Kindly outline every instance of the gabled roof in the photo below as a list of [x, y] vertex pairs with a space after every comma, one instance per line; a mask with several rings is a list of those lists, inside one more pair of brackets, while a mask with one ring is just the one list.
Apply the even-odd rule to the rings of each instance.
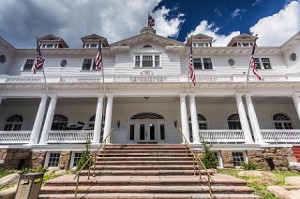
[[99, 40], [100, 40], [102, 44], [104, 44], [105, 47], [108, 47], [109, 45], [107, 39], [107, 38], [100, 36], [96, 34], [92, 34], [81, 38], [82, 42], [85, 43], [89, 42], [92, 43], [97, 42], [98, 44]]
[[281, 47], [283, 50], [288, 49], [294, 46], [295, 44], [300, 43], [300, 31], [298, 32], [289, 39], [283, 44], [282, 43]]
[[2, 45], [6, 48], [11, 49], [9, 50], [14, 50], [17, 49], [2, 37], [0, 35], [0, 45]]
[[[193, 42], [200, 42], [211, 43], [213, 39], [213, 37], [210, 37], [210, 36], [199, 33], [200, 34], [194, 35], [193, 36]], [[190, 36], [187, 40], [186, 45], [186, 46], [190, 46], [191, 38]]]
[[40, 42], [40, 44], [50, 43], [61, 44], [62, 47], [65, 48], [69, 48], [69, 47], [63, 39], [54, 35], [50, 34], [39, 38], [38, 37], [38, 41]]
[[145, 31], [141, 33], [132, 37], [116, 42], [111, 44], [111, 46], [130, 46], [135, 44], [139, 42], [145, 41], [149, 42], [149, 40], [152, 41], [163, 44], [163, 45], [168, 46], [183, 46], [184, 44], [184, 43], [168, 38], [161, 36], [156, 34], [151, 31]]
[[239, 35], [232, 38], [228, 44], [227, 47], [228, 45], [228, 47], [233, 45], [234, 43], [239, 42], [254, 42], [257, 38], [258, 37], [247, 34], [244, 33], [244, 34]]

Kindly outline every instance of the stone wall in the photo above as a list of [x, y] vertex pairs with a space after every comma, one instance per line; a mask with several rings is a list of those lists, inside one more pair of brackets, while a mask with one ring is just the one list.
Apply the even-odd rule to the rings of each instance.
[[0, 149], [0, 159], [5, 161], [4, 162], [1, 166], [4, 169], [11, 169], [15, 170], [27, 167], [31, 166], [30, 165], [30, 163], [31, 149]]
[[69, 168], [71, 157], [71, 151], [62, 151], [60, 155], [59, 168], [59, 169], [64, 170], [68, 170]]
[[232, 151], [226, 150], [227, 151], [221, 150], [220, 152], [221, 158], [222, 156], [223, 166], [225, 168], [233, 168], [234, 166], [233, 162]]
[[44, 166], [45, 159], [46, 155], [46, 152], [44, 151], [34, 151], [32, 152], [31, 163], [31, 167], [34, 168], [43, 168]]
[[282, 148], [284, 147], [277, 148], [273, 147], [271, 148], [262, 148], [262, 150], [249, 150], [247, 151], [248, 155], [248, 160], [254, 162], [259, 168], [266, 169], [270, 169], [270, 166], [267, 161], [269, 158], [269, 161], [273, 162], [274, 166], [274, 169], [279, 170], [288, 170], [289, 168], [289, 161], [291, 161], [295, 160], [293, 153], [291, 148]]

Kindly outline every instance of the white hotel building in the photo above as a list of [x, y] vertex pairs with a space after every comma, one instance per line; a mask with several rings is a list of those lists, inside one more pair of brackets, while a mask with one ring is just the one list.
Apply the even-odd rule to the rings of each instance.
[[[32, 74], [31, 69], [36, 57], [36, 49], [17, 49], [0, 36], [0, 167], [6, 168], [39, 167], [47, 166], [68, 169], [74, 166], [88, 139], [92, 141], [92, 150], [97, 149], [101, 142], [102, 137], [113, 131], [108, 140], [108, 144], [180, 144], [181, 140], [178, 127], [182, 129], [194, 148], [201, 148], [201, 139], [213, 143], [212, 149], [218, 158], [220, 167], [234, 167], [241, 161], [254, 160], [259, 166], [280, 169], [287, 169], [289, 163], [297, 161], [291, 149], [300, 143], [300, 31], [279, 47], [258, 46], [254, 54], [255, 62], [265, 81], [259, 81], [250, 71], [249, 82], [245, 85], [248, 69], [250, 56], [255, 37], [245, 34], [233, 38], [227, 46], [215, 47], [211, 45], [213, 38], [202, 34], [193, 35], [193, 54], [197, 83], [194, 87], [188, 79], [189, 41], [184, 43], [157, 35], [153, 28], [145, 27], [135, 36], [109, 44], [106, 38], [93, 34], [82, 38], [83, 48], [69, 48], [62, 38], [52, 35], [48, 35], [39, 39], [44, 65], [46, 84], [42, 71]], [[104, 70], [104, 81], [101, 71], [95, 71], [94, 62], [99, 39], [101, 39]]]

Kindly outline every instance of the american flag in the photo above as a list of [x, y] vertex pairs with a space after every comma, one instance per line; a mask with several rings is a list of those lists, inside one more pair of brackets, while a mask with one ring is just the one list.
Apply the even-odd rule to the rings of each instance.
[[193, 64], [192, 48], [192, 36], [191, 38], [190, 51], [189, 66], [189, 76], [194, 86], [196, 85], [196, 77]]
[[43, 60], [41, 55], [40, 46], [38, 40], [37, 41], [37, 46], [36, 55], [37, 57], [35, 62], [33, 66], [32, 67], [31, 71], [35, 74], [38, 69], [42, 69], [44, 64], [44, 60]]
[[97, 54], [95, 58], [95, 63], [96, 69], [97, 71], [102, 70], [103, 66], [102, 59], [101, 44], [99, 39], [98, 49]]
[[254, 61], [253, 55], [255, 51], [256, 42], [255, 40], [252, 51], [250, 58], [250, 68], [253, 72], [253, 73], [259, 80], [263, 80], [262, 76], [259, 74], [255, 64]]
[[148, 26], [150, 27], [155, 26], [155, 21], [149, 13], [148, 15]]

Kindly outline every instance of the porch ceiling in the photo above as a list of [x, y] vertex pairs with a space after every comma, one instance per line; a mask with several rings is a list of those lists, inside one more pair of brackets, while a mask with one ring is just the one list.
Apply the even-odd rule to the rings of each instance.
[[114, 98], [114, 102], [118, 103], [169, 103], [178, 102], [179, 104], [179, 97], [155, 97], [147, 96], [147, 95], [143, 97], [118, 97]]
[[292, 98], [287, 96], [288, 97], [252, 97], [252, 100], [254, 104], [293, 104], [293, 102]]

